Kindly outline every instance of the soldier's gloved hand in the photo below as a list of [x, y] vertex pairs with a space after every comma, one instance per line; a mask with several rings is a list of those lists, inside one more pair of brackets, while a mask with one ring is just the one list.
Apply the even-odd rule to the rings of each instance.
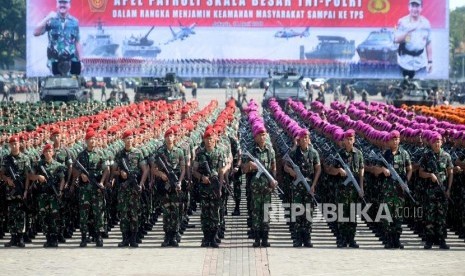
[[126, 172], [125, 171], [121, 171], [120, 174], [121, 178], [124, 180], [126, 180], [128, 176]]

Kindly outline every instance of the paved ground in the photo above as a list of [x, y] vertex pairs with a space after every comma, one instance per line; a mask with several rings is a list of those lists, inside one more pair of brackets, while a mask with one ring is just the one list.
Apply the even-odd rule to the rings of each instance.
[[[271, 248], [252, 248], [252, 240], [247, 239], [246, 217], [244, 215], [236, 217], [228, 216], [226, 236], [219, 249], [200, 248], [201, 234], [199, 212], [192, 216], [190, 222], [196, 227], [187, 229], [179, 248], [160, 248], [163, 237], [160, 220], [147, 235], [138, 249], [121, 249], [116, 246], [122, 236], [116, 226], [110, 233], [110, 237], [104, 240], [104, 248], [95, 248], [94, 243], [83, 249], [78, 247], [80, 238], [78, 233], [57, 249], [43, 249], [44, 236], [40, 235], [23, 249], [0, 247], [0, 275], [167, 275], [356, 275], [371, 275], [375, 274], [394, 275], [464, 275], [465, 242], [450, 232], [448, 243], [453, 247], [448, 252], [435, 249], [428, 251], [422, 249], [423, 242], [406, 225], [401, 239], [407, 247], [403, 250], [386, 250], [365, 224], [360, 221], [357, 230], [356, 239], [360, 245], [360, 249], [336, 249], [335, 239], [324, 220], [316, 220], [312, 234], [313, 248], [292, 248], [290, 234], [284, 222], [273, 222], [271, 226], [270, 237]], [[225, 95], [224, 90], [199, 90], [198, 99], [202, 106], [214, 97], [224, 103]], [[249, 91], [249, 98], [261, 99], [261, 90]], [[275, 197], [272, 204], [279, 205], [280, 201]], [[246, 214], [246, 207], [241, 205], [242, 214]], [[19, 95], [16, 100], [26, 100]], [[229, 211], [234, 206], [230, 200]], [[380, 96], [371, 100], [382, 100]], [[7, 236], [0, 243], [7, 242]], [[321, 215], [317, 211], [315, 217]]]

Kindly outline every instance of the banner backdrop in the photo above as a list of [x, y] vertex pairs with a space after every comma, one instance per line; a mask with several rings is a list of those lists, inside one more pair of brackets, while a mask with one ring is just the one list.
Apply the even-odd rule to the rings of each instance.
[[[368, 78], [401, 77], [397, 59], [399, 44], [393, 42], [399, 19], [409, 14], [409, 0], [71, 0], [69, 13], [79, 20], [79, 35], [82, 48], [83, 76], [161, 76], [172, 70], [182, 77], [264, 77], [269, 70], [292, 68], [310, 77]], [[449, 32], [448, 1], [437, 1], [425, 0], [420, 14], [429, 21], [431, 27], [428, 31], [432, 47], [433, 70], [423, 78], [448, 79]], [[47, 64], [48, 35], [34, 36], [33, 32], [41, 20], [52, 11], [57, 11], [59, 3], [55, 0], [27, 0], [27, 72], [29, 76], [42, 76], [51, 74]]]

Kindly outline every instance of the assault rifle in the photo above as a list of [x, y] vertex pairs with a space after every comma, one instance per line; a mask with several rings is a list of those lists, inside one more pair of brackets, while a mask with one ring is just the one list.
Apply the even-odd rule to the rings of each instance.
[[58, 201], [61, 203], [61, 199], [59, 194], [54, 184], [49, 182], [50, 178], [48, 174], [43, 165], [40, 165], [40, 169], [43, 174], [43, 175], [46, 179], [46, 182], [49, 187], [51, 187]]
[[163, 170], [167, 175], [168, 176], [168, 180], [170, 184], [174, 189], [176, 188], [176, 184], [179, 180], [177, 175], [174, 172], [172, 168], [168, 168], [167, 166], [160, 156], [158, 156], [156, 162], [157, 160], [157, 163]]
[[377, 160], [381, 161], [388, 170], [389, 170], [391, 177], [394, 181], [398, 183], [405, 193], [407, 193], [411, 200], [416, 204], [417, 204], [416, 200], [414, 199], [408, 186], [405, 182], [399, 175], [392, 165], [389, 163], [387, 161], [379, 152], [376, 155], [373, 150], [372, 152], [371, 150], [370, 155], [375, 156]]
[[346, 180], [343, 183], [346, 187], [348, 183], [352, 183], [361, 198], [366, 205], [366, 203], [365, 198], [359, 194], [361, 194], [361, 189], [358, 183], [349, 167], [343, 160], [339, 154], [340, 153], [336, 152], [335, 157], [335, 158], [340, 164], [344, 170], [347, 176]]
[[292, 168], [296, 174], [296, 178], [293, 182], [293, 186], [297, 186], [297, 184], [301, 182], [304, 186], [309, 194], [311, 195], [312, 199], [317, 206], [318, 204], [318, 202], [315, 197], [313, 193], [311, 193], [311, 188], [307, 180], [303, 175], [298, 165], [296, 165], [287, 153], [283, 156], [283, 160], [287, 161], [292, 167]]
[[135, 175], [131, 173], [127, 164], [126, 158], [122, 158], [122, 162], [123, 170], [127, 173], [128, 177], [129, 178], [127, 178], [133, 187], [137, 187], [138, 190], [140, 190], [139, 184]]
[[8, 168], [10, 176], [13, 180], [15, 186], [14, 189], [14, 193], [9, 194], [12, 196], [15, 194], [21, 195], [21, 197], [23, 196], [24, 192], [24, 188], [22, 183], [21, 183], [17, 173], [15, 171], [11, 165], [7, 167]]
[[74, 161], [75, 166], [76, 164], [76, 169], [80, 171], [82, 173], [86, 175], [89, 180], [90, 183], [99, 189], [103, 190], [105, 193], [105, 188], [100, 187], [98, 180], [96, 179], [95, 175], [89, 173], [85, 168], [79, 161], [80, 160], [76, 159]]
[[[265, 175], [269, 182], [270, 183], [277, 181], [274, 178], [263, 165], [258, 158], [256, 158], [248, 151], [244, 149], [244, 150], [243, 154], [249, 157], [256, 165], [258, 170], [255, 176], [257, 179], [263, 174]], [[280, 194], [284, 194], [284, 193], [279, 186], [276, 186], [277, 189]]]
[[[218, 187], [217, 190], [218, 192], [224, 186], [227, 191], [233, 198], [235, 200], [234, 194], [229, 186], [230, 185], [221, 185], [220, 181], [219, 183], [219, 179], [218, 175], [214, 174], [212, 174], [210, 167], [207, 161], [205, 161], [203, 167], [204, 167], [207, 174], [208, 174], [211, 181], [213, 185], [213, 187]], [[218, 196], [220, 195], [218, 194], [214, 193]]]

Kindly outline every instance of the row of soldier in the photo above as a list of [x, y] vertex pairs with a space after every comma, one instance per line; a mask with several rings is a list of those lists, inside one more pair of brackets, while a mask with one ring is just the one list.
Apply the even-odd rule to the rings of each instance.
[[[205, 123], [213, 123], [213, 115], [190, 135], [175, 127], [170, 127], [164, 134], [164, 141], [149, 138], [161, 137], [156, 129], [151, 136], [144, 136], [129, 130], [120, 133], [122, 140], [117, 141], [111, 132], [108, 144], [115, 142], [118, 146], [112, 149], [113, 159], [100, 151], [107, 145], [97, 145], [96, 132], [91, 130], [85, 134], [85, 144], [73, 144], [69, 150], [61, 145], [64, 135], [56, 128], [51, 133], [52, 144], [47, 144], [41, 149], [42, 157], [35, 149], [36, 161], [30, 162], [21, 152], [19, 135], [10, 137], [10, 153], [4, 160], [2, 168], [2, 179], [7, 185], [9, 230], [12, 235], [11, 241], [5, 246], [24, 246], [25, 228], [31, 229], [40, 221], [42, 231], [46, 233], [47, 241], [43, 246], [57, 246], [59, 240], [72, 234], [73, 222], [79, 221], [81, 236], [81, 246], [87, 246], [89, 231], [97, 246], [103, 246], [102, 236], [119, 220], [123, 238], [119, 246], [137, 246], [146, 230], [150, 229], [162, 209], [165, 239], [161, 246], [177, 246], [180, 239], [180, 234], [188, 225], [188, 212], [194, 208], [196, 200], [201, 206], [201, 219], [204, 236], [202, 246], [217, 247], [225, 230], [225, 208], [228, 195], [233, 193], [236, 205], [233, 214], [239, 215], [241, 189], [240, 174], [246, 174], [247, 200], [254, 246], [269, 246], [268, 237], [269, 225], [265, 219], [264, 204], [271, 202], [271, 193], [278, 183], [270, 181], [263, 176], [255, 178], [258, 168], [258, 162], [246, 157], [241, 158], [238, 127], [239, 114], [231, 100], [228, 105], [229, 113], [208, 128]], [[349, 204], [364, 196], [364, 170], [377, 177], [383, 174], [381, 190], [376, 196], [379, 202], [386, 202], [393, 210], [404, 204], [403, 194], [389, 177], [390, 173], [387, 167], [365, 164], [362, 152], [354, 147], [355, 132], [350, 130], [336, 136], [340, 146], [338, 152], [345, 163], [349, 165], [360, 186], [360, 192], [341, 184], [347, 178], [347, 171], [324, 156], [320, 157], [310, 141], [310, 133], [304, 128], [292, 134], [294, 148], [289, 154], [311, 185], [311, 191], [301, 188], [290, 188], [297, 171], [286, 161], [283, 169], [289, 176], [279, 181], [286, 192], [284, 201], [296, 203], [312, 203], [312, 195], [317, 193], [324, 202], [336, 202]], [[426, 179], [425, 218], [421, 223], [425, 230], [426, 248], [430, 248], [435, 241], [443, 248], [449, 248], [445, 242], [445, 215], [447, 211], [447, 200], [452, 186], [453, 176], [450, 156], [441, 149], [442, 137], [431, 138], [431, 148], [416, 166], [416, 177]], [[252, 135], [246, 149], [276, 178], [278, 164], [273, 147], [264, 125], [249, 128]], [[410, 184], [413, 169], [408, 153], [399, 146], [400, 134], [393, 130], [386, 139], [384, 156], [402, 177]], [[343, 222], [330, 225], [338, 237], [338, 247], [358, 247], [355, 238], [356, 224]], [[399, 241], [402, 218], [396, 218], [390, 223], [383, 221], [380, 227], [387, 248], [403, 248]], [[295, 246], [312, 246], [310, 240], [311, 222], [300, 218], [291, 225]], [[33, 211], [25, 203], [31, 190], [37, 193], [37, 203], [40, 213], [33, 217]], [[446, 194], [437, 193], [438, 176], [448, 180]], [[441, 171], [431, 172], [431, 160], [437, 160]], [[192, 144], [187, 147], [181, 147], [181, 138], [187, 138]], [[24, 192], [20, 189], [16, 183], [24, 183]], [[234, 184], [234, 192], [230, 192], [229, 182]]]

